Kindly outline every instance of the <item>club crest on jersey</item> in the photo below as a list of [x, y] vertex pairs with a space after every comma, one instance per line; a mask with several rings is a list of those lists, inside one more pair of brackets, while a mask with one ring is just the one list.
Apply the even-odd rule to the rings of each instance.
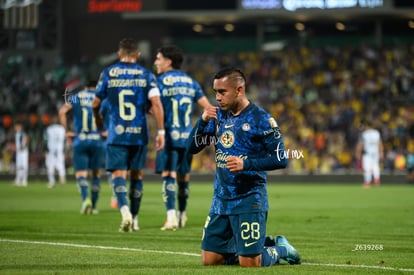
[[278, 125], [276, 121], [272, 116], [271, 118], [268, 119], [270, 120], [268, 120], [270, 124], [271, 128], [275, 128], [279, 126]]
[[234, 135], [232, 131], [225, 131], [220, 137], [220, 143], [224, 146], [222, 147], [228, 148], [232, 147], [234, 143], [235, 139]]

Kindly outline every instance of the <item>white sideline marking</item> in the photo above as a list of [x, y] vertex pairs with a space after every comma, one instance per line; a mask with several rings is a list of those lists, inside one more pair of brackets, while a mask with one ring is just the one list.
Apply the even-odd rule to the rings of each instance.
[[[0, 242], [18, 243], [33, 244], [45, 245], [58, 246], [68, 247], [85, 248], [91, 248], [107, 250], [118, 250], [125, 251], [142, 252], [164, 254], [169, 254], [189, 256], [200, 257], [200, 254], [185, 252], [164, 251], [158, 250], [150, 250], [135, 248], [128, 248], [107, 246], [103, 246], [89, 245], [68, 243], [52, 242], [34, 241], [18, 240], [4, 239], [0, 239]], [[414, 272], [414, 269], [410, 268], [385, 267], [381, 266], [358, 265], [346, 264], [335, 264], [313, 263], [306, 263], [306, 262], [301, 265], [320, 266], [333, 267], [356, 268], [361, 268], [383, 270], [397, 271], [408, 272]]]
[[189, 256], [201, 256], [200, 254], [184, 252], [165, 251], [155, 250], [146, 250], [144, 249], [119, 247], [105, 246], [88, 245], [80, 244], [67, 243], [53, 242], [31, 241], [19, 240], [4, 239], [0, 239], [1, 242], [21, 243], [32, 244], [48, 245], [57, 246], [71, 247], [82, 248], [94, 248], [106, 250], [119, 250], [123, 251], [146, 252], [150, 253], [169, 254], [180, 255]]

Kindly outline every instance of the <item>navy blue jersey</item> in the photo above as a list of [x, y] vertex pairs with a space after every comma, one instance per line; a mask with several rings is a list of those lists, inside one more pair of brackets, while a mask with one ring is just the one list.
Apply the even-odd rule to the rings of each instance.
[[[191, 153], [199, 153], [206, 145], [214, 144], [215, 148], [216, 170], [213, 199], [210, 213], [225, 215], [264, 211], [268, 211], [268, 199], [266, 182], [267, 178], [266, 171], [287, 167], [287, 160], [285, 156], [283, 139], [276, 121], [272, 116], [251, 102], [238, 116], [233, 116], [230, 112], [219, 109], [217, 120], [211, 118], [207, 123], [200, 119], [192, 131], [188, 145]], [[243, 159], [244, 169], [239, 172], [230, 172], [226, 165], [227, 156], [237, 156]]]
[[164, 110], [164, 118], [166, 134], [166, 148], [170, 147], [185, 148], [187, 140], [192, 129], [192, 114], [194, 109], [194, 105], [204, 94], [199, 84], [187, 74], [178, 70], [172, 70], [163, 74], [158, 77], [158, 84], [161, 94], [161, 98]]
[[109, 108], [109, 124], [107, 144], [130, 145], [146, 145], [148, 142], [148, 128], [146, 114], [149, 105], [148, 96], [150, 90], [157, 87], [155, 76], [150, 72], [137, 63], [119, 62], [108, 67], [101, 73], [99, 81], [96, 88], [96, 96], [103, 100], [107, 97]]
[[70, 96], [69, 101], [72, 105], [73, 116], [74, 132], [77, 134], [74, 138], [73, 142], [73, 146], [77, 146], [80, 142], [98, 143], [102, 143], [101, 137], [96, 125], [91, 108], [95, 94], [96, 93], [92, 90], [85, 89], [75, 94]]

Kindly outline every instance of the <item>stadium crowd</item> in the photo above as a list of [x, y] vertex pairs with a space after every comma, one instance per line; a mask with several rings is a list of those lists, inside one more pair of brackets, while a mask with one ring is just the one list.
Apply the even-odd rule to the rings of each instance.
[[[200, 82], [211, 102], [215, 103], [211, 82], [213, 73], [223, 66], [237, 66], [244, 70], [248, 78], [247, 94], [276, 117], [285, 136], [286, 154], [291, 160], [283, 173], [302, 174], [351, 173], [360, 170], [360, 165], [355, 158], [355, 149], [364, 120], [372, 119], [381, 133], [384, 146], [385, 158], [382, 164], [383, 170], [391, 173], [397, 170], [405, 170], [414, 166], [414, 45], [403, 45], [379, 48], [366, 45], [348, 47], [330, 46], [315, 48], [293, 47], [271, 52], [242, 52], [230, 54], [187, 54], [182, 68]], [[31, 174], [45, 173], [44, 156], [43, 133], [50, 120], [51, 115], [64, 103], [63, 93], [67, 87], [81, 86], [90, 76], [97, 79], [99, 75], [94, 75], [100, 65], [83, 63], [68, 66], [59, 61], [53, 69], [44, 68], [41, 60], [16, 56], [9, 59], [2, 69], [0, 79], [0, 140], [1, 148], [0, 173], [14, 173], [13, 161], [14, 153], [14, 137], [13, 124], [17, 121], [22, 121], [30, 138], [30, 168]], [[197, 155], [193, 164], [193, 170], [202, 173], [208, 173], [214, 170], [213, 150], [205, 150], [202, 155]], [[155, 153], [150, 147], [148, 162], [148, 168], [153, 169]], [[66, 160], [69, 175], [72, 168], [70, 146], [68, 146]]]

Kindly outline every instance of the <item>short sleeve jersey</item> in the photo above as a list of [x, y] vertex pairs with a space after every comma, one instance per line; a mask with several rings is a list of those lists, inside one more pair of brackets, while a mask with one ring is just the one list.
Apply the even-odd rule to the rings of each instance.
[[76, 146], [80, 143], [98, 143], [102, 142], [101, 137], [96, 125], [95, 120], [93, 116], [92, 109], [92, 104], [96, 91], [85, 89], [78, 93], [73, 95], [69, 98], [69, 101], [72, 105], [74, 132], [78, 135], [74, 136], [73, 145]]
[[192, 129], [192, 115], [195, 103], [205, 95], [198, 82], [197, 82], [187, 74], [181, 71], [173, 70], [163, 74], [158, 77], [158, 85], [160, 89], [162, 103], [164, 109], [166, 136], [166, 146], [182, 148], [186, 147], [186, 142]]
[[119, 62], [106, 68], [101, 74], [96, 90], [96, 96], [102, 100], [107, 99], [109, 124], [107, 142], [108, 144], [129, 145], [144, 145], [148, 144], [148, 125], [146, 115], [149, 103], [148, 98], [149, 91], [153, 88], [157, 88], [156, 80], [154, 75], [142, 66], [136, 63]]

